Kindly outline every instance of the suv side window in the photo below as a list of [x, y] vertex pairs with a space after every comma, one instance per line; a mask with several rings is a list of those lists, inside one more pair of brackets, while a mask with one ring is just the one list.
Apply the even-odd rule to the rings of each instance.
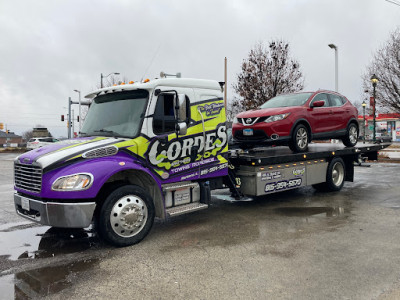
[[336, 107], [341, 106], [343, 105], [342, 98], [338, 95], [332, 94], [328, 95], [330, 96], [331, 106]]
[[175, 130], [175, 124], [176, 124], [174, 108], [174, 94], [162, 94], [158, 96], [157, 102], [153, 118], [153, 132], [156, 134], [162, 134], [176, 131]]
[[330, 106], [329, 103], [327, 94], [323, 93], [319, 93], [321, 94], [317, 94], [313, 99], [311, 103], [311, 104], [315, 102], [315, 101], [319, 101], [321, 100], [325, 101], [325, 103], [323, 107], [328, 107]]

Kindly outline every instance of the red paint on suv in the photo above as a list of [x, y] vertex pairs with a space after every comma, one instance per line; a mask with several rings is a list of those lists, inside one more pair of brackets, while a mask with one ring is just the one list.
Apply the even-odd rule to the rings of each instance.
[[288, 145], [294, 151], [299, 152], [306, 151], [309, 141], [319, 139], [330, 139], [334, 138], [341, 139], [346, 146], [353, 146], [357, 143], [358, 135], [358, 123], [357, 119], [358, 115], [357, 109], [353, 106], [347, 98], [335, 92], [327, 91], [319, 91], [315, 92], [306, 92], [289, 94], [276, 96], [265, 103], [258, 109], [239, 113], [234, 120], [232, 130], [234, 141], [239, 143], [245, 147], [251, 147], [256, 145], [267, 144]]

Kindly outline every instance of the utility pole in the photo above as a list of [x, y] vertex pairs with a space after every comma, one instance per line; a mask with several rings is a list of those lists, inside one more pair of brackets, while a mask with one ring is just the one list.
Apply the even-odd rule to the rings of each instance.
[[74, 125], [75, 121], [74, 116], [74, 110], [72, 110], [72, 138], [76, 137], [75, 136]]
[[225, 82], [224, 97], [225, 113], [227, 113], [227, 85], [228, 87], [227, 82], [227, 57], [225, 57], [224, 64], [224, 80]]
[[335, 50], [335, 91], [338, 92], [338, 48], [337, 46], [333, 44], [330, 44], [328, 45], [330, 48]]
[[78, 123], [79, 133], [81, 129], [81, 123], [82, 119], [81, 112], [81, 92], [78, 90], [73, 90], [79, 94], [79, 111], [78, 115], [80, 119]]
[[71, 137], [71, 106], [72, 102], [71, 97], [69, 97], [68, 104], [68, 139], [72, 138]]

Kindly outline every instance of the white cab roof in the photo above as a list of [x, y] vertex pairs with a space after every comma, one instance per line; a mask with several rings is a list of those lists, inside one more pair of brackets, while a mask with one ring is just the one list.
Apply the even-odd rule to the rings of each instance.
[[218, 90], [222, 91], [221, 87], [217, 81], [213, 80], [198, 79], [184, 78], [163, 78], [151, 80], [146, 83], [137, 83], [120, 85], [108, 87], [96, 90], [85, 96], [85, 98], [93, 98], [101, 94], [106, 94], [112, 92], [118, 92], [123, 91], [140, 89], [144, 89], [148, 90], [153, 89], [158, 86], [176, 87], [193, 88], [198, 88], [207, 89]]

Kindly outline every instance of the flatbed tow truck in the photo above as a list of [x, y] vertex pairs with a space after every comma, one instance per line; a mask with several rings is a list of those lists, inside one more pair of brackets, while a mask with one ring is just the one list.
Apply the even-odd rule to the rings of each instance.
[[376, 161], [378, 151], [389, 144], [376, 145], [371, 144], [347, 148], [334, 144], [310, 144], [308, 153], [294, 153], [286, 147], [259, 148], [248, 151], [231, 148], [228, 144], [225, 110], [222, 94], [223, 85], [211, 80], [163, 78], [150, 81], [104, 88], [93, 92], [86, 97], [93, 100], [79, 138], [60, 142], [22, 154], [15, 161], [15, 189], [14, 200], [16, 211], [20, 216], [45, 225], [64, 228], [86, 228], [93, 222], [103, 240], [117, 246], [126, 246], [140, 242], [150, 231], [155, 218], [163, 219], [204, 209], [210, 206], [212, 190], [230, 188], [232, 202], [250, 198], [310, 185], [320, 190], [340, 191], [345, 181], [354, 181], [354, 165], [362, 156]]

